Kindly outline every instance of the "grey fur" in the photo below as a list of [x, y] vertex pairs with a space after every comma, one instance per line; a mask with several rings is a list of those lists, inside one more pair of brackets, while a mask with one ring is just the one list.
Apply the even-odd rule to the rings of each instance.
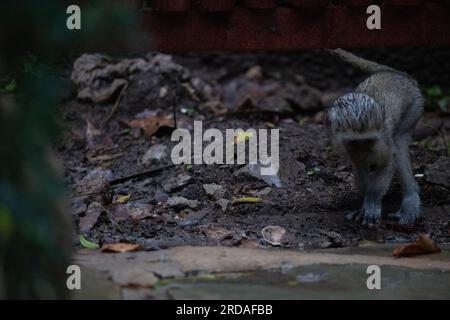
[[352, 65], [368, 73], [372, 74], [385, 71], [397, 72], [402, 73], [396, 69], [371, 61], [365, 59], [357, 56], [349, 52], [339, 48], [334, 50], [328, 50], [331, 54]]
[[373, 73], [352, 92], [337, 99], [327, 111], [327, 121], [332, 142], [339, 149], [349, 158], [353, 165], [358, 190], [364, 197], [364, 202], [362, 208], [347, 217], [362, 221], [363, 225], [373, 227], [380, 223], [381, 213], [381, 201], [387, 191], [396, 170], [402, 184], [404, 194], [400, 210], [390, 216], [399, 220], [400, 224], [411, 224], [415, 223], [420, 214], [420, 205], [419, 188], [413, 175], [409, 157], [409, 144], [410, 134], [423, 112], [424, 99], [421, 94], [416, 81], [407, 74], [388, 67], [358, 57], [341, 49], [337, 49], [333, 53], [355, 66], [363, 70]]
[[366, 132], [370, 130], [375, 130], [379, 131], [383, 128], [385, 116], [385, 111], [384, 106], [379, 104], [366, 94], [353, 92], [345, 95], [334, 101], [328, 113], [328, 117], [330, 121], [332, 130], [338, 132]]

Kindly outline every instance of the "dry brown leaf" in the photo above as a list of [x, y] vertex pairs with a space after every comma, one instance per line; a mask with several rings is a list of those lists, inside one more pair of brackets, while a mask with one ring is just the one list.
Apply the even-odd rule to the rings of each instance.
[[141, 246], [139, 244], [125, 243], [113, 243], [111, 244], [104, 244], [102, 247], [102, 251], [105, 252], [112, 252], [121, 253], [139, 250]]
[[146, 135], [151, 136], [157, 132], [161, 127], [166, 127], [173, 128], [173, 121], [171, 118], [167, 117], [150, 116], [142, 119], [138, 119], [132, 120], [127, 123], [131, 128], [139, 128], [143, 130], [144, 131]]
[[417, 255], [426, 254], [437, 253], [442, 250], [431, 240], [427, 234], [421, 234], [415, 243], [408, 244], [404, 246], [400, 246], [395, 248], [393, 252], [393, 256], [398, 257], [409, 257]]
[[234, 231], [225, 229], [220, 227], [211, 227], [203, 231], [205, 232], [205, 233], [210, 240], [219, 241], [229, 238], [233, 237]]

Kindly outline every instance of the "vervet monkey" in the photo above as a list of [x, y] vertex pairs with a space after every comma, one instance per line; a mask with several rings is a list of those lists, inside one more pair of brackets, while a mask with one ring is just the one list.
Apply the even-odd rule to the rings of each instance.
[[421, 212], [421, 204], [418, 185], [414, 177], [409, 156], [409, 148], [410, 134], [423, 112], [424, 99], [421, 94], [417, 82], [405, 73], [396, 70], [361, 58], [341, 49], [330, 51], [342, 60], [371, 74], [367, 79], [357, 86], [355, 90], [335, 100], [327, 111], [327, 124], [331, 140], [334, 146], [343, 152], [352, 162], [358, 190], [364, 198], [362, 208], [347, 215], [348, 220], [361, 221], [363, 225], [372, 228], [380, 223], [383, 197], [388, 189], [394, 174], [397, 170], [403, 189], [403, 197], [400, 210], [388, 216], [397, 219], [401, 225], [410, 225], [416, 222]]

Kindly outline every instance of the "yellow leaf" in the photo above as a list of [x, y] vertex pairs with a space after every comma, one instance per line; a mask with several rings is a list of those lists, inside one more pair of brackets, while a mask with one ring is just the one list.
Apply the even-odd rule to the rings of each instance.
[[250, 132], [247, 132], [241, 131], [234, 137], [235, 144], [239, 144], [246, 141], [250, 140], [253, 136], [254, 135]]
[[126, 196], [121, 196], [115, 200], [113, 204], [121, 204], [125, 203], [129, 200], [131, 196], [129, 195], [124, 195]]
[[255, 197], [240, 197], [242, 198], [237, 198], [233, 199], [233, 204], [236, 203], [261, 203], [263, 200], [261, 198]]

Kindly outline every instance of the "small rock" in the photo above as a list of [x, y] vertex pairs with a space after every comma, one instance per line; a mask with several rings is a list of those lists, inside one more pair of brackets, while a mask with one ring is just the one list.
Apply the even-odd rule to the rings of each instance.
[[280, 188], [282, 186], [280, 178], [278, 174], [278, 173], [273, 172], [275, 173], [271, 175], [261, 175], [261, 165], [257, 164], [249, 164], [234, 172], [235, 177], [236, 176], [241, 175], [245, 175], [253, 177], [261, 180], [267, 183], [268, 185], [273, 186]]
[[220, 199], [216, 201], [216, 205], [217, 203], [221, 208], [224, 213], [227, 209], [230, 202], [229, 200], [225, 199]]
[[167, 204], [171, 207], [179, 210], [180, 209], [188, 208], [197, 209], [200, 203], [198, 201], [194, 200], [190, 200], [183, 197], [179, 197], [175, 196], [171, 197], [167, 200]]
[[167, 151], [166, 153], [167, 146], [162, 144], [158, 144], [151, 146], [147, 151], [142, 158], [140, 164], [145, 165], [150, 164], [154, 162], [158, 163], [167, 158]]
[[215, 241], [221, 241], [228, 238], [232, 238], [235, 232], [233, 230], [229, 230], [219, 227], [210, 227], [204, 230], [204, 231], [208, 239]]
[[188, 175], [180, 175], [176, 177], [171, 179], [170, 179], [162, 184], [163, 189], [167, 192], [169, 193], [180, 189], [191, 181], [192, 177]]
[[216, 199], [219, 199], [223, 197], [224, 196], [226, 191], [222, 185], [214, 184], [203, 184], [203, 188], [207, 195], [211, 196]]

